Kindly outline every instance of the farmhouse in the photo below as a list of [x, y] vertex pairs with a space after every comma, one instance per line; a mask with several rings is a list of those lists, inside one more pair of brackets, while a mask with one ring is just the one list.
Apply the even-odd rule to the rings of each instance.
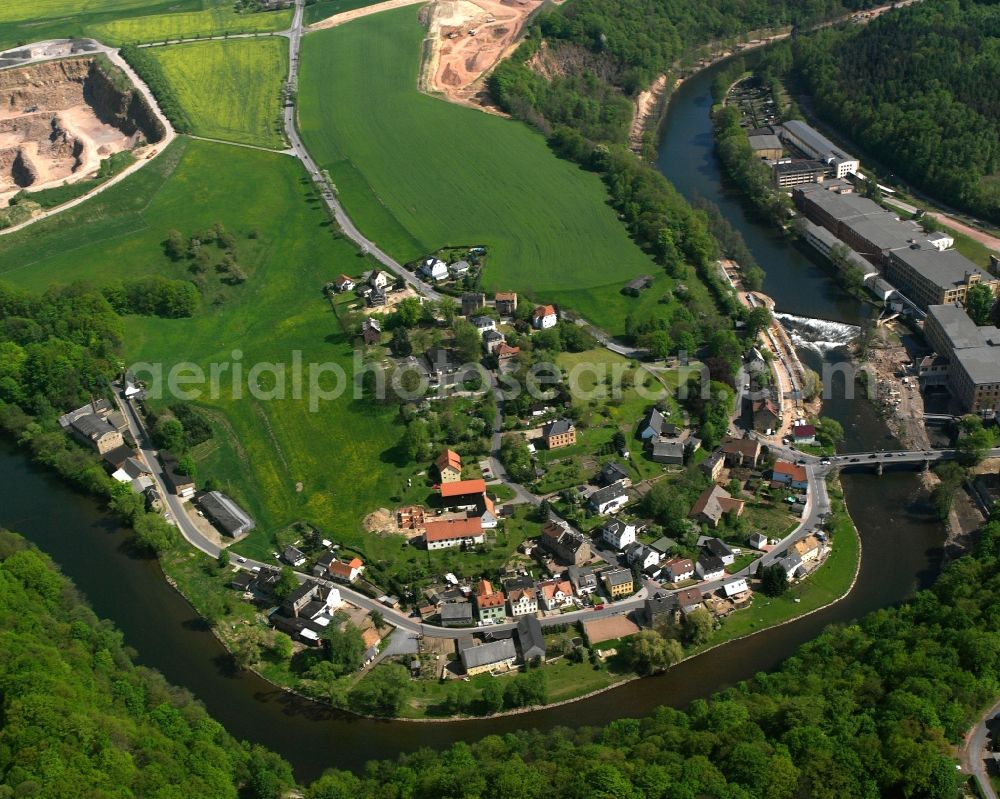
[[532, 325], [537, 329], [547, 329], [553, 327], [557, 324], [558, 318], [555, 308], [551, 305], [537, 306], [532, 314]]
[[441, 484], [458, 482], [461, 480], [462, 468], [462, 463], [460, 455], [452, 450], [446, 448], [438, 457], [435, 463]]
[[662, 435], [666, 423], [665, 418], [662, 412], [655, 407], [649, 410], [646, 415], [640, 423], [637, 430], [637, 437], [644, 441], [653, 441]]
[[743, 500], [733, 498], [725, 489], [718, 485], [713, 485], [703, 491], [689, 513], [689, 517], [708, 524], [712, 527], [717, 527], [722, 518], [723, 514], [731, 512], [737, 516], [741, 515], [745, 504]]
[[329, 566], [329, 573], [332, 578], [341, 582], [352, 583], [356, 581], [364, 569], [363, 561], [359, 557], [354, 557], [349, 561], [333, 560]]
[[486, 490], [485, 480], [479, 479], [470, 479], [444, 482], [440, 486], [440, 494], [443, 505], [463, 510], [475, 510]]
[[356, 285], [355, 281], [349, 276], [341, 274], [334, 282], [335, 289], [338, 293], [350, 291], [353, 291]]
[[504, 667], [509, 668], [516, 662], [516, 652], [514, 643], [512, 638], [506, 638], [463, 649], [460, 654], [461, 662], [468, 676], [472, 676]]
[[576, 443], [576, 430], [571, 420], [565, 418], [552, 421], [542, 426], [542, 438], [546, 448], [550, 450], [572, 445]]
[[318, 583], [310, 580], [293, 590], [282, 603], [281, 607], [282, 613], [286, 616], [294, 618], [306, 618], [314, 620], [322, 615], [327, 614], [342, 603], [340, 592], [337, 588], [325, 587]]
[[651, 459], [655, 462], [667, 465], [683, 465], [684, 459], [685, 448], [682, 443], [675, 441], [656, 441], [652, 444], [651, 453]]
[[473, 517], [438, 519], [425, 522], [424, 540], [428, 550], [436, 550], [465, 545], [466, 546], [484, 543], [485, 539], [479, 518]]

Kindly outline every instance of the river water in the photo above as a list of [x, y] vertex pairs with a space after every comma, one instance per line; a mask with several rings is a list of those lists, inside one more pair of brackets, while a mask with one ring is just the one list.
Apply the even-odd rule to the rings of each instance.
[[[51, 555], [83, 591], [99, 616], [115, 621], [142, 664], [159, 669], [170, 682], [189, 689], [234, 736], [262, 744], [289, 759], [301, 780], [312, 780], [329, 766], [359, 770], [367, 760], [387, 758], [424, 746], [442, 748], [453, 742], [523, 729], [602, 724], [619, 717], [647, 715], [657, 705], [681, 706], [778, 664], [828, 624], [847, 621], [899, 601], [931, 582], [939, 569], [943, 533], [919, 505], [917, 480], [910, 474], [844, 477], [845, 490], [863, 540], [864, 558], [857, 585], [848, 598], [826, 610], [694, 658], [657, 677], [635, 681], [592, 698], [558, 708], [486, 721], [423, 724], [362, 720], [288, 695], [253, 675], [233, 670], [229, 657], [186, 602], [166, 584], [155, 562], [130, 555], [126, 532], [109, 520], [91, 498], [78, 494], [50, 474], [34, 466], [8, 444], [0, 442], [0, 525], [18, 531]], [[711, 198], [740, 231], [768, 275], [766, 289], [777, 301], [778, 311], [856, 325], [860, 318], [857, 302], [843, 295], [834, 282], [807, 257], [746, 216], [737, 196], [727, 193], [713, 158], [708, 95], [712, 71], [693, 77], [678, 91], [665, 127], [659, 166], [683, 193]], [[873, 440], [886, 438], [884, 428], [866, 402], [834, 401], [827, 410], [848, 428], [847, 448], [870, 447]], [[831, 327], [805, 336], [828, 342], [845, 330]]]

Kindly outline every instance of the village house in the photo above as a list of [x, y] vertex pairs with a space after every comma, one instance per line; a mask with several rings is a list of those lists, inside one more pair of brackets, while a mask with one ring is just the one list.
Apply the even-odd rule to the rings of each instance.
[[467, 675], [471, 677], [479, 674], [513, 666], [516, 661], [516, 649], [512, 638], [506, 638], [462, 649], [460, 656], [461, 661]]
[[628, 494], [623, 482], [620, 481], [594, 491], [587, 499], [587, 506], [594, 512], [600, 515], [604, 515], [617, 512], [628, 503]]
[[816, 437], [816, 430], [814, 426], [809, 424], [798, 424], [792, 427], [792, 435], [793, 443], [798, 444], [811, 444], [815, 443]]
[[620, 481], [624, 484], [626, 488], [632, 485], [631, 479], [625, 467], [615, 462], [608, 462], [603, 465], [596, 478], [597, 485], [604, 487]]
[[781, 423], [781, 418], [777, 408], [772, 399], [763, 399], [755, 400], [752, 405], [753, 421], [753, 430], [760, 432], [778, 429]]
[[558, 318], [555, 308], [551, 305], [544, 305], [535, 308], [532, 315], [532, 323], [534, 328], [541, 330], [553, 327], [557, 324]]
[[649, 410], [637, 428], [637, 437], [645, 442], [652, 442], [665, 434], [664, 429], [667, 424], [664, 414], [655, 407]]
[[531, 586], [529, 587], [508, 589], [508, 604], [511, 617], [516, 617], [536, 614], [539, 608], [537, 591], [535, 587]]
[[199, 506], [207, 518], [219, 531], [232, 538], [242, 537], [255, 528], [255, 522], [236, 502], [222, 492], [214, 491], [201, 493], [197, 500]]
[[706, 459], [702, 461], [699, 467], [711, 480], [715, 481], [719, 480], [725, 465], [726, 458], [724, 453], [720, 449], [709, 455]]
[[329, 566], [336, 558], [335, 552], [328, 550], [318, 557], [312, 569], [312, 574], [317, 577], [323, 577], [329, 575]]
[[573, 604], [573, 587], [568, 579], [550, 579], [538, 583], [538, 591], [542, 607], [549, 612]]
[[636, 542], [627, 549], [626, 554], [627, 561], [631, 565], [637, 565], [640, 570], [644, 571], [659, 564], [662, 558], [659, 552], [646, 545]]
[[502, 316], [513, 316], [517, 308], [518, 295], [514, 292], [497, 292], [495, 296], [495, 306], [498, 313]]
[[729, 465], [752, 468], [756, 468], [762, 454], [762, 447], [757, 440], [748, 438], [742, 439], [726, 436], [720, 444], [720, 449]]
[[808, 476], [805, 467], [799, 464], [794, 464], [785, 460], [780, 460], [775, 463], [772, 473], [772, 477], [773, 481], [780, 484], [789, 485], [793, 488], [807, 490], [808, 488]]
[[633, 575], [630, 570], [622, 568], [606, 570], [602, 575], [602, 579], [606, 589], [613, 600], [624, 598], [630, 596], [634, 591]]
[[719, 538], [709, 538], [703, 544], [705, 549], [722, 560], [723, 564], [727, 566], [733, 564], [735, 560], [735, 554], [729, 546]]
[[349, 276], [341, 274], [334, 282], [335, 291], [339, 293], [353, 291], [357, 283]]
[[448, 273], [452, 279], [459, 279], [467, 275], [471, 267], [468, 261], [460, 260], [453, 263], [448, 266]]
[[426, 521], [424, 537], [427, 550], [437, 550], [460, 546], [469, 546], [485, 543], [485, 538], [479, 518], [473, 517], [437, 519]]
[[670, 582], [677, 583], [690, 579], [694, 576], [695, 570], [693, 561], [687, 558], [674, 558], [664, 563], [664, 570]]
[[499, 346], [496, 350], [496, 354], [498, 361], [501, 365], [510, 361], [517, 357], [520, 352], [520, 348], [503, 342]]
[[480, 292], [467, 292], [462, 294], [461, 303], [462, 315], [468, 317], [476, 313], [480, 310], [485, 307], [485, 295]]
[[426, 279], [436, 281], [445, 280], [449, 277], [447, 265], [444, 261], [433, 257], [428, 257], [422, 263], [418, 270], [419, 274]]
[[685, 616], [698, 609], [703, 608], [703, 596], [700, 588], [694, 587], [679, 591], [675, 594], [680, 610]]
[[472, 511], [477, 508], [486, 490], [485, 480], [481, 479], [471, 479], [442, 482], [439, 489], [442, 503], [445, 507], [453, 508], [457, 510], [465, 510]]
[[60, 417], [60, 425], [70, 433], [72, 437], [81, 443], [92, 448], [102, 455], [124, 445], [123, 433], [111, 421], [120, 417], [120, 412], [113, 417], [108, 400], [92, 401], [92, 402]]
[[699, 556], [696, 563], [696, 572], [702, 580], [711, 581], [720, 579], [725, 576], [725, 569], [721, 558], [708, 552], [702, 552]]
[[368, 280], [368, 284], [373, 290], [385, 292], [393, 283], [393, 279], [391, 275], [384, 271], [379, 269], [374, 269], [369, 276]]
[[300, 550], [293, 546], [287, 546], [282, 554], [282, 558], [289, 564], [294, 567], [298, 567], [302, 565], [306, 562], [306, 557]]
[[821, 553], [821, 546], [819, 541], [815, 535], [810, 535], [805, 538], [795, 543], [792, 548], [799, 556], [803, 563], [807, 563], [818, 559]]
[[762, 533], [758, 532], [750, 535], [748, 539], [750, 547], [759, 550], [763, 550], [768, 544], [768, 537]]
[[592, 594], [597, 590], [598, 582], [595, 574], [592, 568], [588, 567], [569, 566], [567, 574], [577, 596], [582, 597]]
[[452, 602], [443, 604], [440, 609], [440, 617], [442, 626], [447, 627], [463, 627], [472, 626], [473, 622], [473, 611], [471, 603], [466, 601]]
[[650, 453], [650, 457], [654, 462], [666, 465], [683, 465], [684, 461], [685, 449], [684, 444], [677, 441], [653, 441]]
[[576, 444], [576, 429], [571, 420], [563, 418], [555, 420], [542, 426], [542, 437], [545, 447], [550, 450], [572, 445]]
[[636, 528], [634, 524], [624, 522], [618, 519], [612, 518], [605, 521], [601, 528], [601, 536], [606, 543], [611, 546], [620, 551], [624, 549], [636, 541]]
[[450, 449], [445, 449], [438, 457], [435, 463], [441, 484], [452, 483], [461, 481], [462, 469], [462, 461], [459, 454]]
[[182, 474], [179, 470], [179, 465], [176, 459], [171, 453], [161, 450], [159, 454], [163, 469], [163, 476], [168, 488], [176, 495], [182, 498], [189, 498], [195, 496], [196, 486], [194, 481], [190, 476]]
[[378, 307], [384, 307], [388, 302], [385, 290], [379, 289], [372, 289], [366, 296], [366, 301], [368, 306], [373, 308]]
[[516, 628], [518, 643], [521, 650], [521, 657], [523, 662], [527, 663], [537, 660], [544, 660], [546, 653], [546, 647], [544, 637], [540, 623], [536, 617], [532, 616], [523, 618], [519, 621]]
[[733, 513], [738, 516], [742, 514], [745, 504], [743, 500], [733, 498], [725, 489], [718, 485], [713, 485], [703, 491], [689, 513], [689, 517], [713, 527], [717, 527], [725, 513]]
[[564, 564], [582, 566], [591, 560], [592, 554], [590, 545], [583, 535], [557, 522], [548, 522], [543, 528], [540, 540], [542, 547], [552, 554], [556, 560]]
[[479, 584], [475, 597], [475, 601], [480, 621], [484, 623], [502, 623], [506, 617], [506, 603], [503, 593], [494, 590], [490, 581], [483, 579]]
[[329, 573], [332, 578], [341, 582], [352, 583], [356, 581], [364, 570], [363, 562], [359, 557], [354, 557], [349, 561], [333, 560], [329, 566]]
[[342, 604], [340, 591], [332, 587], [326, 587], [316, 582], [309, 580], [292, 591], [281, 604], [282, 613], [286, 616], [293, 618], [306, 618], [314, 620], [323, 615], [331, 612]]
[[796, 576], [801, 572], [804, 572], [802, 565], [802, 560], [800, 555], [794, 550], [787, 550], [774, 560], [774, 564], [782, 566], [785, 571], [787, 578], [790, 580]]
[[370, 317], [366, 317], [362, 324], [362, 337], [364, 342], [368, 347], [379, 343], [382, 335], [380, 320]]
[[664, 536], [651, 543], [650, 547], [658, 552], [663, 557], [665, 557], [675, 549], [677, 548], [677, 542], [668, 537]]
[[740, 598], [749, 593], [749, 586], [745, 578], [736, 578], [736, 579], [725, 581], [722, 587], [722, 592], [726, 597], [731, 599], [736, 598]]
[[480, 334], [482, 334], [488, 331], [496, 331], [497, 327], [496, 320], [489, 316], [481, 315], [472, 317], [470, 322]]
[[482, 337], [484, 349], [488, 354], [493, 355], [497, 354], [501, 345], [505, 344], [505, 339], [504, 334], [496, 330], [490, 330], [483, 333]]
[[[134, 452], [127, 447], [121, 447], [111, 451], [112, 453], [125, 451], [130, 454], [119, 464], [114, 464], [115, 468], [111, 475], [112, 478], [119, 482], [132, 484], [135, 491], [137, 479], [151, 477], [151, 472], [145, 464], [134, 456]], [[108, 461], [109, 452], [104, 459]], [[142, 487], [135, 493], [141, 493]]]

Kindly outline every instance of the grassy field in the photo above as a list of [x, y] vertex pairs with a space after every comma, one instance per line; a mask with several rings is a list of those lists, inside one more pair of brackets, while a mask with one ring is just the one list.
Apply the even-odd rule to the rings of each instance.
[[372, 5], [382, 0], [320, 0], [311, 5], [307, 5], [304, 12], [304, 24], [310, 25], [340, 13]]
[[480, 241], [490, 247], [490, 264], [482, 278], [486, 289], [514, 289], [539, 300], [556, 298], [581, 309], [596, 323], [620, 333], [629, 306], [619, 292], [625, 281], [639, 274], [658, 274], [659, 268], [632, 243], [606, 201], [606, 191], [597, 177], [553, 156], [540, 135], [522, 124], [447, 103], [418, 93], [416, 85], [423, 33], [413, 8], [403, 8], [309, 35], [304, 39], [299, 97], [301, 126], [307, 146], [322, 166], [328, 168], [349, 213], [368, 236], [404, 262], [453, 242]]
[[[184, 359], [200, 364], [230, 361], [233, 349], [241, 350], [244, 367], [260, 361], [289, 363], [294, 351], [302, 352], [302, 362], [336, 362], [351, 375], [353, 349], [321, 294], [322, 285], [340, 272], [355, 274], [366, 266], [349, 245], [331, 235], [327, 219], [299, 163], [287, 156], [181, 138], [170, 149], [134, 176], [79, 207], [0, 241], [0, 279], [36, 289], [81, 278], [98, 285], [112, 279], [155, 273], [177, 278], [187, 275], [186, 262], [174, 263], [165, 256], [162, 243], [171, 227], [189, 235], [218, 221], [236, 236], [246, 283], [236, 288], [225, 287], [210, 273], [202, 310], [190, 319], [174, 320], [139, 317], [127, 318], [126, 359], [173, 364]], [[402, 467], [398, 448], [402, 430], [395, 422], [395, 410], [354, 399], [351, 394], [320, 405], [319, 412], [309, 412], [307, 399], [256, 400], [244, 390], [244, 399], [234, 399], [224, 390], [219, 399], [202, 398], [198, 403], [211, 418], [216, 436], [197, 451], [200, 477], [213, 476], [256, 517], [259, 529], [238, 546], [243, 552], [269, 556], [272, 532], [299, 518], [314, 522], [329, 537], [362, 550], [369, 559], [397, 557], [401, 539], [365, 535], [359, 522], [367, 512], [386, 503], [418, 470]]]
[[285, 147], [282, 118], [281, 89], [288, 70], [288, 51], [286, 39], [279, 37], [271, 37], [259, 40], [245, 39], [199, 42], [152, 49], [148, 51], [159, 63], [193, 125], [193, 133], [207, 137], [277, 148]]
[[231, 0], [207, 0], [206, 7], [197, 10], [129, 17], [88, 25], [85, 29], [87, 34], [110, 44], [126, 44], [163, 41], [169, 39], [216, 36], [248, 33], [265, 33], [287, 29], [291, 25], [292, 10], [250, 13], [235, 13]]

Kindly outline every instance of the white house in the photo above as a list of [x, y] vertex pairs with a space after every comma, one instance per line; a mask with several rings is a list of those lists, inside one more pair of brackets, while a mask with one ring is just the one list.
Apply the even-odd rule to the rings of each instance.
[[690, 579], [694, 576], [695, 572], [694, 564], [690, 559], [684, 558], [674, 558], [664, 563], [664, 570], [667, 574], [671, 582], [678, 583]]
[[746, 578], [738, 578], [723, 583], [723, 591], [726, 597], [729, 598], [748, 592], [749, 588]]
[[536, 614], [539, 608], [536, 588], [527, 587], [522, 589], [515, 589], [508, 592], [508, 603], [510, 611], [510, 615], [513, 617]]
[[558, 318], [555, 309], [552, 305], [537, 306], [533, 313], [532, 320], [533, 326], [537, 329], [547, 329], [553, 327], [557, 324]]
[[470, 264], [464, 260], [460, 260], [448, 266], [448, 271], [452, 278], [459, 278], [464, 276], [470, 271]]
[[725, 569], [721, 559], [713, 554], [703, 552], [699, 557], [695, 565], [696, 572], [700, 578], [707, 581], [711, 581], [720, 579], [725, 576]]
[[547, 610], [555, 610], [572, 603], [573, 599], [573, 587], [569, 580], [563, 579], [553, 579], [540, 582], [538, 588], [541, 598], [541, 604]]
[[373, 289], [380, 290], [384, 290], [389, 287], [392, 282], [390, 275], [384, 271], [377, 269], [373, 270], [368, 279], [368, 283]]
[[640, 569], [644, 571], [652, 566], [658, 565], [661, 560], [661, 555], [655, 550], [643, 544], [635, 543], [628, 549], [627, 558], [630, 565], [638, 564]]
[[759, 532], [749, 535], [749, 544], [753, 549], [762, 550], [768, 543], [768, 538], [762, 533]]
[[601, 534], [604, 541], [611, 546], [618, 550], [622, 550], [636, 541], [636, 529], [635, 525], [613, 518], [606, 521], [601, 529]]
[[482, 334], [488, 331], [494, 331], [497, 329], [496, 320], [488, 316], [476, 316], [471, 318], [470, 322], [480, 334]]
[[732, 565], [735, 559], [735, 552], [719, 538], [709, 538], [704, 543], [705, 548], [712, 554], [721, 559], [724, 566]]
[[628, 501], [628, 494], [623, 481], [619, 481], [593, 492], [588, 498], [587, 503], [591, 510], [600, 515], [606, 515], [610, 513], [617, 513]]
[[424, 260], [419, 270], [423, 276], [429, 279], [437, 281], [447, 279], [449, 274], [447, 265], [444, 261], [431, 257]]

